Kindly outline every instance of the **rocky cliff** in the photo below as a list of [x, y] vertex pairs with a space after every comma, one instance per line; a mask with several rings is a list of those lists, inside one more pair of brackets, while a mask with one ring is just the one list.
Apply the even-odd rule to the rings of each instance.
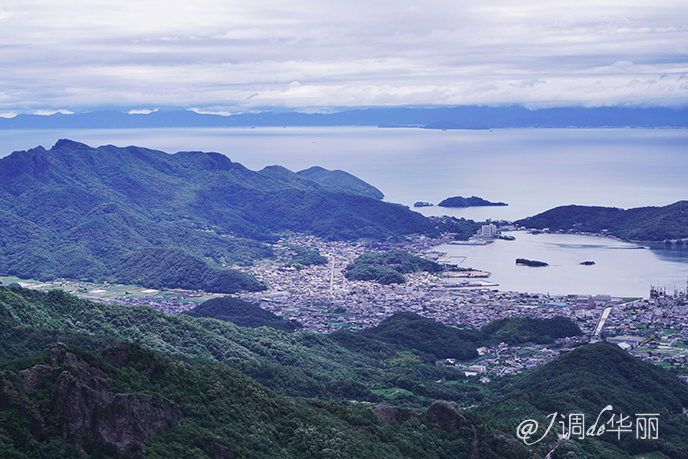
[[50, 349], [45, 363], [39, 363], [19, 371], [5, 370], [0, 373], [0, 409], [15, 409], [25, 418], [30, 420], [30, 430], [35, 440], [56, 429], [80, 454], [87, 456], [87, 445], [116, 449], [118, 454], [128, 456], [143, 453], [148, 437], [179, 422], [180, 412], [177, 406], [169, 401], [149, 394], [135, 393], [120, 393], [113, 389], [107, 368], [121, 359], [127, 348], [121, 346], [104, 354], [105, 360], [96, 365], [73, 353], [67, 345], [58, 342]]

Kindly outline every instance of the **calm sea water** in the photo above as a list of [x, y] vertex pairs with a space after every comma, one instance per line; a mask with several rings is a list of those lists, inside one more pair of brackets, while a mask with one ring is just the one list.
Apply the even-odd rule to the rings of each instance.
[[[452, 257], [452, 262], [462, 266], [488, 270], [493, 274], [489, 280], [499, 284], [498, 290], [538, 293], [591, 295], [604, 294], [621, 297], [647, 297], [651, 286], [664, 289], [669, 293], [679, 290], [685, 291], [688, 272], [688, 250], [652, 250], [640, 245], [627, 243], [608, 238], [574, 235], [530, 234], [526, 232], [511, 232], [516, 237], [515, 241], [498, 240], [486, 246], [442, 245], [436, 249], [447, 253]], [[531, 267], [514, 264], [517, 257], [549, 263], [547, 267]], [[595, 265], [580, 265], [584, 261], [594, 261]]]
[[[456, 210], [435, 207], [418, 209], [426, 215], [447, 214], [480, 220], [489, 218], [513, 220], [536, 214], [553, 207], [570, 204], [624, 207], [663, 206], [688, 197], [688, 130], [580, 129], [449, 130], [393, 129], [336, 127], [316, 128], [67, 130], [0, 131], [0, 156], [41, 145], [49, 149], [59, 138], [68, 138], [95, 146], [110, 144], [119, 146], [136, 145], [171, 152], [190, 150], [217, 151], [253, 170], [277, 163], [295, 171], [317, 165], [330, 169], [346, 170], [376, 186], [386, 195], [386, 200], [411, 206], [416, 200], [437, 203], [448, 196], [479, 196], [489, 200], [506, 202], [510, 206]], [[494, 271], [493, 278], [502, 289], [559, 293], [605, 293], [622, 295], [647, 296], [650, 284], [685, 289], [688, 261], [685, 251], [663, 251], [610, 248], [599, 242], [577, 242], [571, 247], [567, 239], [557, 242], [562, 236], [550, 236], [554, 242], [540, 236], [534, 240], [526, 235], [512, 242], [501, 241], [486, 247], [475, 247], [467, 260], [471, 266]], [[554, 265], [541, 271], [511, 267], [517, 257], [540, 259]], [[582, 267], [576, 264], [584, 258], [596, 260], [596, 266]], [[570, 262], [557, 261], [559, 256], [571, 256]], [[509, 272], [500, 270], [503, 263], [513, 269]], [[590, 252], [579, 252], [580, 246], [587, 247]], [[537, 248], [533, 256], [525, 252]]]

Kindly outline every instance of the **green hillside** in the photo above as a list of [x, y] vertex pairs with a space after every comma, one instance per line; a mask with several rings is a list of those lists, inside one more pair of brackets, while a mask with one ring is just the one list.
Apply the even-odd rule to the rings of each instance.
[[380, 350], [387, 348], [391, 349], [395, 352], [402, 351], [417, 351], [428, 363], [433, 364], [436, 359], [454, 358], [462, 360], [468, 360], [478, 356], [476, 349], [486, 341], [486, 335], [478, 331], [467, 329], [457, 329], [409, 312], [401, 312], [393, 315], [382, 321], [379, 325], [356, 332], [338, 331], [332, 334], [332, 338], [350, 349], [372, 349], [375, 343]]
[[545, 319], [525, 317], [512, 317], [493, 321], [481, 327], [481, 331], [489, 336], [493, 342], [505, 342], [511, 345], [516, 345], [531, 342], [541, 344], [548, 344], [552, 343], [559, 338], [582, 335], [582, 332], [576, 323], [570, 319], [563, 317], [556, 317], [549, 319]]
[[441, 272], [443, 268], [439, 264], [417, 256], [403, 250], [391, 250], [383, 253], [366, 253], [359, 256], [350, 264], [345, 269], [344, 274], [347, 279], [356, 280], [372, 280], [382, 284], [401, 283], [405, 283], [406, 280], [403, 274], [411, 273], [419, 271], [425, 271], [433, 273]]
[[[688, 386], [665, 369], [632, 357], [616, 345], [597, 343], [578, 348], [547, 364], [535, 368], [523, 377], [503, 380], [501, 390], [504, 396], [485, 405], [485, 415], [494, 420], [493, 425], [501, 430], [515, 433], [519, 424], [529, 418], [539, 422], [540, 428], [530, 441], [535, 441], [543, 435], [550, 420], [545, 417], [557, 412], [557, 422], [546, 438], [531, 447], [541, 455], [557, 445], [553, 458], [568, 457], [625, 458], [638, 453], [660, 451], [671, 458], [688, 457], [688, 419], [683, 412], [684, 407], [688, 407]], [[567, 421], [569, 414], [584, 414], [586, 430], [593, 425], [601, 412], [599, 426], [606, 425], [606, 431], [599, 435], [573, 438], [567, 441], [557, 441], [556, 433], [562, 433], [558, 420]], [[656, 439], [636, 439], [636, 414], [658, 413], [659, 431]], [[632, 432], [616, 433], [612, 431], [618, 424], [620, 414], [628, 416], [632, 425]], [[613, 409], [603, 411], [608, 404]], [[610, 419], [614, 413], [616, 422]]]
[[228, 297], [221, 297], [212, 299], [204, 302], [193, 309], [183, 312], [194, 317], [204, 317], [213, 318], [224, 321], [230, 322], [238, 326], [255, 328], [265, 326], [284, 331], [290, 332], [302, 327], [302, 325], [283, 319], [268, 311], [261, 308], [257, 305], [242, 300], [238, 298]]
[[47, 350], [22, 360], [8, 362], [0, 367], [0, 455], [4, 458], [125, 458], [129, 457], [218, 459], [279, 457], [284, 458], [412, 458], [445, 459], [481, 454], [485, 457], [524, 457], [524, 448], [496, 437], [484, 422], [468, 413], [461, 413], [450, 403], [437, 403], [425, 412], [412, 412], [391, 407], [357, 406], [348, 407], [321, 402], [296, 400], [279, 396], [228, 366], [194, 365], [165, 358], [135, 345], [120, 343], [97, 354], [57, 342]]
[[328, 258], [321, 255], [318, 251], [304, 247], [289, 245], [287, 250], [291, 253], [287, 257], [285, 264], [286, 267], [292, 267], [300, 269], [306, 266], [319, 265], [324, 265], [328, 263]]
[[14, 287], [0, 287], [0, 324], [7, 339], [0, 340], [0, 359], [21, 358], [39, 351], [57, 340], [97, 350], [118, 341], [132, 342], [177, 359], [233, 366], [276, 392], [284, 395], [339, 400], [382, 401], [388, 399], [409, 406], [428, 406], [434, 399], [449, 399], [469, 405], [483, 397], [482, 393], [473, 384], [464, 384], [462, 374], [451, 368], [435, 366], [433, 361], [425, 362], [416, 353], [407, 354], [409, 346], [401, 344], [385, 344], [382, 354], [373, 348], [350, 348], [330, 336], [311, 333], [290, 333], [267, 327], [246, 328], [212, 318], [194, 317], [187, 314], [168, 315], [146, 306], [129, 306], [86, 301], [58, 290], [43, 292]]
[[[0, 368], [0, 456], [21, 458], [66, 457], [133, 457], [145, 447], [144, 457], [307, 457], [452, 458], [459, 457], [518, 458], [542, 457], [554, 447], [552, 458], [626, 458], [635, 453], [659, 451], [672, 458], [686, 457], [688, 420], [682, 411], [688, 404], [688, 386], [666, 370], [635, 359], [616, 346], [601, 343], [580, 347], [523, 375], [501, 378], [488, 385], [470, 381], [454, 368], [434, 366], [428, 352], [457, 354], [458, 345], [474, 346], [492, 339], [485, 332], [453, 328], [410, 314], [395, 315], [378, 326], [362, 332], [327, 335], [282, 332], [268, 327], [244, 328], [214, 319], [164, 314], [147, 307], [100, 304], [83, 300], [60, 291], [41, 292], [15, 287], [0, 287], [0, 361], [5, 362]], [[660, 436], [650, 440], [614, 435], [558, 441], [553, 431], [543, 441], [528, 446], [518, 439], [515, 428], [526, 419], [537, 419], [543, 427], [549, 414], [585, 413], [588, 422], [610, 404], [616, 414], [658, 413]], [[457, 406], [474, 406], [463, 412]]]
[[573, 205], [554, 208], [540, 214], [517, 221], [514, 223], [528, 228], [541, 229], [548, 228], [552, 231], [569, 231], [605, 233], [627, 240], [655, 242], [688, 238], [688, 201], [680, 201], [664, 207], [647, 207], [627, 209], [604, 207], [578, 206]]
[[256, 279], [252, 276], [238, 270], [220, 269], [213, 266], [201, 258], [191, 254], [180, 248], [148, 248], [124, 255], [117, 268], [118, 281], [128, 284], [133, 284], [155, 289], [166, 288], [180, 288], [190, 290], [195, 290], [199, 289], [207, 292], [228, 293], [235, 293], [239, 291], [255, 291], [266, 290], [267, 286]]
[[[107, 305], [85, 301], [59, 291], [41, 292], [14, 287], [0, 287], [0, 322], [3, 332], [0, 348], [4, 360], [24, 356], [1, 367], [2, 388], [34, 373], [41, 386], [29, 387], [20, 384], [0, 400], [0, 448], [5, 457], [80, 457], [127, 457], [145, 447], [145, 457], [313, 457], [448, 458], [484, 453], [488, 457], [524, 457], [522, 446], [493, 432], [478, 415], [458, 410], [456, 404], [432, 400], [458, 400], [464, 405], [476, 402], [477, 388], [462, 382], [458, 372], [413, 360], [387, 359], [381, 361], [346, 349], [324, 335], [289, 334], [268, 328], [246, 329], [212, 319], [199, 319], [183, 315], [169, 317], [150, 308]], [[342, 405], [312, 399], [381, 401], [365, 386], [371, 384], [379, 391], [398, 394], [388, 400], [398, 406], [367, 404]], [[282, 392], [307, 397], [314, 401], [298, 401], [276, 395], [235, 370], [256, 376]], [[111, 345], [121, 340], [135, 342], [177, 359], [172, 361], [135, 346]], [[56, 340], [85, 346], [101, 356], [72, 347], [51, 346]], [[398, 407], [410, 402], [416, 410]], [[59, 402], [64, 398], [76, 406]], [[200, 366], [196, 362], [215, 363]], [[235, 369], [217, 363], [226, 362]]]
[[525, 317], [513, 317], [487, 323], [480, 330], [452, 327], [410, 312], [399, 312], [385, 319], [377, 326], [354, 332], [342, 330], [332, 333], [330, 337], [350, 350], [367, 354], [381, 358], [388, 358], [400, 351], [411, 351], [431, 365], [438, 359], [454, 358], [460, 360], [469, 360], [478, 356], [477, 347], [493, 345], [504, 341], [512, 345], [530, 343], [549, 344], [558, 338], [581, 335], [582, 333], [576, 323], [565, 317], [557, 317], [550, 319], [536, 319]]
[[338, 170], [328, 170], [317, 166], [316, 166], [297, 172], [298, 175], [313, 181], [328, 189], [347, 192], [351, 194], [357, 194], [370, 197], [377, 199], [383, 199], [384, 195], [381, 191], [360, 179], [344, 171]]
[[328, 182], [327, 186], [277, 166], [260, 172], [252, 171], [218, 153], [184, 152], [173, 154], [137, 147], [118, 148], [110, 145], [96, 148], [68, 140], [60, 140], [49, 150], [39, 147], [26, 151], [18, 151], [0, 160], [0, 273], [47, 280], [61, 277], [88, 280], [121, 281], [134, 278], [143, 285], [180, 286], [195, 282], [200, 278], [182, 271], [163, 280], [159, 273], [135, 269], [137, 265], [150, 263], [151, 250], [185, 249], [174, 253], [176, 266], [187, 265], [208, 272], [201, 278], [218, 291], [230, 293], [239, 289], [254, 289], [260, 285], [235, 274], [217, 274], [213, 270], [225, 270], [222, 265], [249, 263], [253, 260], [272, 256], [272, 249], [263, 242], [275, 240], [277, 234], [287, 231], [301, 232], [331, 239], [393, 236], [433, 230], [430, 221], [407, 208], [349, 192], [348, 186]]
[[[437, 358], [471, 359], [477, 355], [476, 348], [491, 342], [490, 336], [480, 331], [450, 327], [414, 314], [398, 313], [376, 327], [358, 332], [343, 331], [328, 335], [309, 333], [290, 333], [263, 326], [256, 328], [239, 327], [230, 322], [185, 314], [168, 315], [146, 306], [129, 306], [86, 301], [58, 290], [43, 292], [14, 287], [0, 287], [0, 322], [7, 340], [0, 340], [0, 360], [25, 357], [44, 348], [57, 340], [96, 350], [119, 341], [132, 342], [174, 358], [233, 366], [278, 393], [285, 395], [337, 400], [388, 401], [411, 407], [428, 406], [435, 399], [446, 399], [469, 405], [480, 402], [484, 395], [479, 383], [465, 381], [462, 373], [453, 368], [434, 365]], [[260, 325], [259, 318], [249, 317], [253, 325]]]

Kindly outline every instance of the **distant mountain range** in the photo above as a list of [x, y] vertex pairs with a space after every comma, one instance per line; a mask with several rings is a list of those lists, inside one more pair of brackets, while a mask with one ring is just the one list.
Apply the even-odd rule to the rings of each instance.
[[486, 106], [458, 106], [456, 107], [414, 108], [410, 107], [354, 109], [331, 113], [266, 112], [229, 115], [203, 114], [185, 110], [156, 111], [149, 114], [129, 114], [112, 110], [73, 114], [33, 115], [22, 114], [12, 118], [0, 118], [0, 129], [79, 129], [200, 127], [328, 126], [421, 127], [431, 129], [477, 129], [534, 127], [551, 128], [622, 128], [626, 127], [645, 128], [688, 128], [688, 109], [612, 107], [563, 107], [531, 110], [521, 106], [490, 107]]

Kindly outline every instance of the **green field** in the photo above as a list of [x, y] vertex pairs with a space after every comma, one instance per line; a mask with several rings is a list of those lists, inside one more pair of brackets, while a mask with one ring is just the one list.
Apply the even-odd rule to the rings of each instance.
[[221, 295], [178, 289], [148, 289], [140, 286], [103, 283], [94, 283], [62, 279], [51, 282], [42, 282], [31, 279], [22, 279], [10, 276], [0, 276], [0, 282], [4, 285], [17, 283], [26, 288], [37, 290], [51, 290], [58, 289], [75, 295], [81, 298], [98, 301], [109, 302], [121, 298], [152, 298], [158, 301], [171, 301], [180, 306], [190, 303], [200, 303]]

